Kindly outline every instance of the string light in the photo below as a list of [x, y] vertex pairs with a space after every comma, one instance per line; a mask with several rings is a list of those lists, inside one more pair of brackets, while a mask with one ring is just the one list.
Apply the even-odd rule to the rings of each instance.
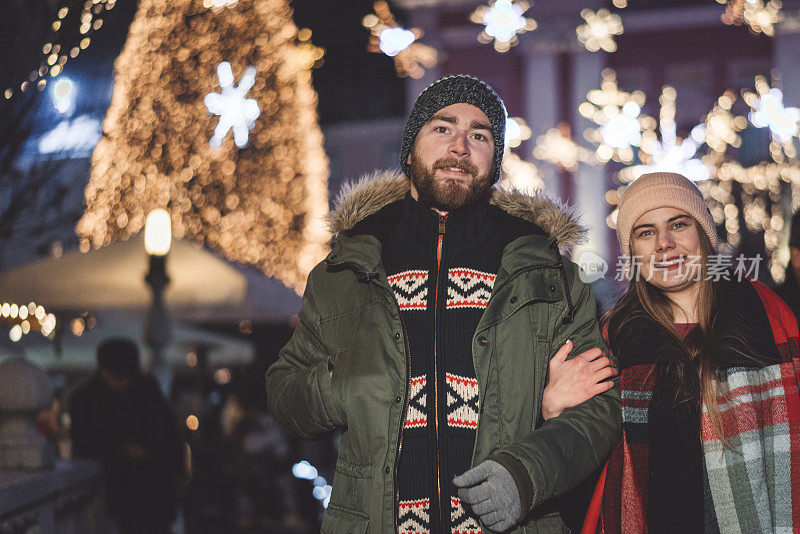
[[524, 160], [516, 154], [510, 150], [505, 153], [502, 166], [501, 179], [501, 183], [503, 187], [516, 189], [530, 194], [544, 188], [544, 182], [540, 175], [538, 168], [534, 163]]
[[608, 52], [615, 52], [617, 47], [614, 36], [623, 34], [623, 27], [620, 15], [610, 13], [607, 9], [600, 9], [596, 12], [589, 9], [582, 9], [580, 13], [581, 16], [586, 22], [576, 28], [576, 32], [578, 39], [585, 47], [588, 51], [593, 52], [601, 50]]
[[549, 129], [546, 133], [537, 138], [533, 151], [534, 157], [540, 160], [549, 162], [566, 171], [573, 172], [577, 169], [579, 163], [595, 164], [596, 160], [593, 153], [580, 145], [573, 140], [569, 126], [565, 123], [561, 123], [558, 127]]
[[[306, 56], [295, 48], [298, 35], [287, 0], [239, 0], [235, 6], [218, 11], [200, 9], [192, 0], [141, 0], [126, 44], [116, 62], [115, 86], [111, 104], [103, 125], [104, 134], [93, 153], [91, 175], [85, 191], [86, 209], [76, 228], [84, 252], [137, 234], [143, 227], [145, 215], [157, 207], [170, 212], [174, 237], [203, 243], [229, 259], [258, 267], [301, 293], [309, 270], [324, 256], [329, 238], [322, 219], [328, 209], [327, 164], [316, 114], [316, 99]], [[216, 68], [224, 60], [230, 61], [232, 74], [238, 79], [251, 64], [259, 72], [247, 96], [257, 101], [262, 112], [249, 135], [249, 147], [240, 150], [229, 136], [213, 151], [208, 141], [218, 119], [207, 111], [202, 97], [217, 90]]]
[[493, 43], [495, 50], [502, 53], [507, 51], [518, 43], [518, 35], [537, 29], [537, 23], [534, 19], [522, 16], [529, 9], [530, 4], [524, 1], [502, 0], [490, 0], [489, 4], [476, 7], [470, 16], [470, 20], [475, 23], [484, 25], [484, 30], [478, 35], [478, 41], [484, 44]]
[[505, 150], [501, 172], [501, 183], [504, 187], [532, 193], [544, 187], [544, 183], [539, 173], [538, 167], [534, 163], [524, 160], [512, 151], [511, 148], [516, 148], [524, 141], [530, 139], [532, 131], [521, 117], [508, 117], [506, 121], [505, 138]]
[[20, 341], [23, 335], [27, 335], [32, 331], [37, 331], [46, 337], [50, 337], [56, 326], [56, 317], [51, 313], [47, 313], [44, 307], [33, 302], [31, 302], [26, 305], [4, 302], [0, 307], [0, 324], [9, 328], [9, 337], [13, 343]]
[[[767, 258], [767, 268], [774, 281], [783, 282], [786, 251], [781, 245], [786, 226], [786, 211], [800, 209], [800, 163], [792, 149], [792, 136], [782, 143], [774, 138], [770, 146], [771, 160], [746, 167], [731, 159], [730, 147], [740, 147], [743, 141], [737, 133], [748, 125], [745, 117], [733, 115], [732, 110], [736, 98], [733, 92], [727, 91], [719, 98], [702, 123], [691, 130], [691, 135], [681, 142], [676, 136], [674, 123], [676, 94], [672, 88], [665, 87], [661, 97], [660, 128], [662, 136], [660, 143], [653, 128], [643, 133], [638, 155], [647, 165], [628, 167], [616, 175], [622, 183], [635, 179], [642, 172], [663, 166], [657, 170], [673, 170], [692, 177], [690, 164], [703, 167], [696, 175], [706, 177], [697, 184], [706, 200], [712, 217], [720, 229], [720, 253], [731, 255], [742, 242], [742, 230], [762, 234]], [[782, 107], [781, 96], [775, 94], [763, 77], [756, 78], [756, 92], [744, 92], [745, 101], [754, 109], [750, 119], [758, 126], [767, 127], [772, 123], [779, 123], [784, 134], [797, 126], [796, 121], [786, 120], [787, 111]], [[608, 225], [615, 228], [618, 211], [616, 206], [625, 186], [620, 186], [606, 192], [606, 201], [615, 208], [607, 218]], [[787, 189], [791, 190], [791, 207], [783, 200]], [[698, 158], [699, 147], [707, 146], [707, 152]], [[743, 229], [739, 220], [745, 221]]]
[[717, 154], [724, 155], [729, 147], [741, 147], [741, 138], [737, 133], [746, 127], [746, 120], [740, 116], [734, 116], [731, 111], [736, 98], [735, 94], [731, 91], [726, 91], [717, 101], [711, 111], [707, 114], [702, 128], [703, 138], [706, 144]]
[[211, 9], [216, 12], [220, 11], [227, 7], [231, 7], [232, 8], [236, 6], [239, 0], [203, 0], [203, 6], [207, 9]]
[[769, 127], [774, 140], [782, 144], [791, 141], [792, 136], [797, 136], [800, 131], [800, 109], [792, 107], [785, 107], [783, 101], [783, 94], [781, 90], [776, 88], [771, 88], [763, 76], [756, 76], [755, 81], [756, 93], [748, 91], [743, 93], [744, 100], [752, 109], [748, 116], [753, 125], [760, 128]]
[[643, 164], [626, 167], [618, 173], [619, 179], [624, 182], [630, 182], [647, 172], [673, 172], [680, 173], [694, 181], [704, 180], [710, 178], [710, 172], [707, 166], [699, 159], [695, 157], [700, 146], [704, 141], [704, 135], [703, 128], [694, 127], [690, 135], [683, 139], [678, 138], [675, 121], [677, 92], [672, 86], [664, 86], [659, 100], [660, 106], [658, 129], [661, 134], [660, 141], [655, 129], [648, 126], [642, 134], [638, 155]]
[[438, 53], [435, 48], [423, 44], [417, 41], [423, 36], [423, 31], [418, 28], [405, 29], [398, 25], [386, 1], [380, 0], [373, 3], [374, 12], [365, 16], [362, 21], [362, 25], [370, 31], [370, 39], [368, 45], [368, 51], [376, 53], [383, 53], [393, 58], [397, 75], [403, 77], [408, 76], [415, 79], [422, 77], [426, 69], [435, 67], [438, 63]]
[[299, 58], [304, 68], [309, 69], [320, 68], [324, 63], [325, 49], [317, 46], [311, 41], [312, 31], [307, 28], [303, 28], [298, 31], [296, 45], [294, 49]]
[[641, 109], [645, 102], [645, 94], [639, 90], [629, 93], [619, 89], [615, 70], [605, 68], [602, 72], [601, 88], [589, 91], [587, 95], [587, 100], [580, 105], [578, 111], [582, 115], [601, 127], [586, 129], [583, 136], [589, 141], [597, 145], [596, 156], [598, 160], [605, 163], [610, 160], [630, 164], [633, 160], [634, 154], [633, 147], [640, 145], [642, 129], [655, 128], [655, 122], [652, 118], [641, 115]]
[[80, 24], [78, 29], [79, 35], [86, 35], [81, 40], [79, 45], [68, 50], [68, 43], [58, 43], [70, 9], [67, 5], [59, 9], [54, 20], [49, 25], [53, 33], [41, 49], [42, 58], [38, 67], [30, 72], [26, 80], [7, 88], [2, 95], [7, 101], [18, 91], [24, 92], [34, 85], [38, 90], [42, 90], [46, 87], [48, 75], [53, 78], [61, 73], [68, 59], [77, 57], [81, 51], [87, 48], [90, 43], [89, 33], [100, 29], [103, 23], [102, 15], [114, 7], [117, 0], [86, 0], [83, 4], [77, 20]]
[[721, 17], [722, 22], [728, 25], [739, 25], [746, 24], [753, 33], [762, 33], [770, 37], [774, 36], [774, 26], [784, 18], [782, 11], [781, 13], [782, 4], [781, 0], [770, 0], [766, 3], [762, 0], [717, 0], [718, 2], [726, 5], [726, 10]]

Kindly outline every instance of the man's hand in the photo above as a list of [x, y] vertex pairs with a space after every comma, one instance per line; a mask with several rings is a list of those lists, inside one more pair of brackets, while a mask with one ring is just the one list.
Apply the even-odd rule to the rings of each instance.
[[487, 460], [453, 479], [453, 483], [459, 487], [458, 495], [462, 502], [470, 505], [472, 510], [480, 519], [484, 526], [496, 532], [504, 532], [513, 526], [521, 517], [521, 502], [516, 484], [511, 474], [499, 463], [492, 460]]
[[572, 341], [568, 340], [558, 351], [549, 362], [549, 374], [548, 383], [543, 393], [542, 408], [542, 415], [545, 420], [558, 416], [564, 409], [578, 405], [595, 396], [611, 389], [614, 385], [613, 381], [606, 379], [616, 375], [618, 371], [613, 367], [609, 358], [605, 356], [601, 349], [594, 348], [580, 354], [571, 359], [566, 360], [573, 347]]

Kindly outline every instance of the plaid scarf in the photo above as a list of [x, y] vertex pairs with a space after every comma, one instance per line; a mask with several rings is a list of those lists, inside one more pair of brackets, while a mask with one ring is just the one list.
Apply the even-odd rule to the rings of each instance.
[[[800, 408], [798, 322], [787, 306], [769, 289], [757, 282], [719, 281], [720, 304], [713, 336], [718, 351], [716, 391], [723, 435], [715, 435], [706, 404], [689, 397], [675, 401], [673, 413], [689, 414], [686, 420], [696, 421], [698, 438], [685, 447], [699, 446], [701, 460], [696, 477], [690, 466], [672, 465], [673, 479], [689, 481], [677, 495], [655, 495], [653, 475], [667, 471], [654, 454], [664, 434], [653, 419], [659, 388], [672, 378], [669, 371], [689, 358], [659, 326], [638, 310], [632, 310], [636, 318], [625, 324], [624, 334], [616, 333], [613, 319], [609, 327], [612, 351], [617, 355], [621, 369], [623, 440], [616, 446], [602, 472], [583, 527], [582, 533], [653, 532], [673, 531], [673, 524], [683, 524], [682, 532], [754, 533], [759, 532], [800, 532]], [[683, 380], [696, 379], [696, 373], [684, 373]], [[723, 447], [723, 439], [732, 447]]]

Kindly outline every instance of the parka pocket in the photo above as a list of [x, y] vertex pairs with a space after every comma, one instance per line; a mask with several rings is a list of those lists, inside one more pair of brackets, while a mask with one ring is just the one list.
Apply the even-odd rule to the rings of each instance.
[[[340, 457], [337, 463], [332, 486], [333, 490], [329, 504], [328, 511], [335, 510], [334, 516], [351, 516], [363, 519], [369, 519], [369, 489], [372, 479], [372, 465], [360, 465], [348, 462]], [[336, 530], [336, 532], [346, 532], [343, 530]]]
[[330, 504], [325, 512], [321, 527], [321, 534], [366, 534], [369, 527], [369, 519], [351, 512], [345, 509]]
[[332, 369], [331, 386], [336, 410], [345, 427], [347, 423], [347, 416], [346, 403], [347, 399], [346, 388], [346, 382], [348, 374], [347, 365], [348, 352], [351, 346], [346, 346], [337, 350], [335, 356], [329, 364]]

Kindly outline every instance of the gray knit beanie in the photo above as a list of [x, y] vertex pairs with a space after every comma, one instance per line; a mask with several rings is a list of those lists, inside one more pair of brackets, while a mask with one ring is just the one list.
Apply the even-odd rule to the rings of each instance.
[[485, 113], [491, 124], [494, 143], [494, 183], [499, 179], [504, 151], [504, 142], [506, 119], [506, 109], [501, 99], [491, 87], [475, 76], [460, 74], [446, 76], [433, 82], [419, 95], [409, 116], [404, 131], [401, 152], [401, 169], [410, 177], [410, 166], [407, 161], [416, 137], [423, 125], [440, 109], [456, 103], [466, 103], [474, 105]]

